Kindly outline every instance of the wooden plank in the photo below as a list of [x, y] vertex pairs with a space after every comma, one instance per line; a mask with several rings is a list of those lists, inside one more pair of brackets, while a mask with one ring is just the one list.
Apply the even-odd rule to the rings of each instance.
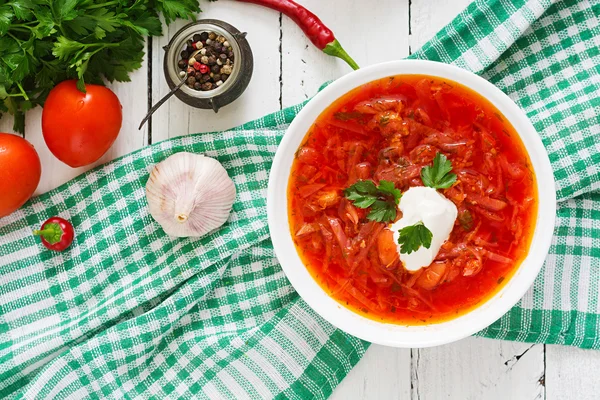
[[[321, 18], [332, 30], [345, 49], [361, 67], [387, 61], [400, 59], [408, 55], [408, 0], [380, 0], [372, 4], [363, 0], [339, 0], [324, 2], [320, 0], [299, 0], [298, 2], [304, 5]], [[283, 52], [282, 65], [282, 106], [287, 107], [303, 101], [315, 95], [321, 85], [327, 81], [335, 79], [352, 71], [344, 61], [327, 55], [315, 47], [293, 21], [284, 17], [282, 21], [282, 48]]]
[[[279, 45], [280, 30], [279, 23], [279, 13], [255, 5], [229, 1], [201, 2], [202, 10], [199, 19], [211, 18], [224, 20], [240, 30], [248, 33], [247, 37], [254, 55], [254, 72], [250, 83], [244, 94], [233, 103], [223, 108], [216, 114], [211, 110], [194, 109], [173, 96], [152, 117], [152, 143], [172, 137], [199, 132], [206, 132], [231, 128], [279, 109], [280, 88], [279, 83], [280, 68]], [[153, 105], [169, 91], [163, 73], [163, 64], [164, 52], [163, 48], [180, 28], [190, 21], [177, 21], [164, 30], [164, 36], [153, 39], [152, 69]]]
[[600, 353], [596, 350], [585, 350], [573, 347], [554, 345], [546, 345], [546, 390], [548, 399], [570, 399], [575, 398], [579, 400], [591, 400], [600, 398], [600, 380], [597, 376], [597, 371], [600, 370]]
[[109, 151], [94, 164], [79, 168], [71, 168], [54, 157], [46, 145], [41, 132], [41, 119], [42, 109], [38, 107], [28, 112], [26, 118], [26, 127], [25, 138], [32, 143], [38, 152], [42, 163], [42, 176], [35, 194], [40, 194], [50, 190], [94, 167], [138, 149], [145, 145], [144, 138], [146, 128], [140, 131], [138, 129], [139, 122], [147, 112], [147, 99], [148, 73], [147, 60], [143, 61], [142, 67], [131, 74], [131, 82], [115, 83], [107, 86], [118, 96], [123, 108], [123, 124], [118, 137]]
[[545, 399], [544, 374], [544, 346], [471, 337], [449, 345], [425, 349], [412, 349], [412, 400], [444, 399], [521, 399]]
[[411, 393], [410, 374], [411, 359], [409, 349], [396, 349], [372, 344], [357, 366], [352, 370], [335, 390], [330, 398], [334, 400], [342, 400], [351, 399], [355, 400], [380, 399], [408, 399]]

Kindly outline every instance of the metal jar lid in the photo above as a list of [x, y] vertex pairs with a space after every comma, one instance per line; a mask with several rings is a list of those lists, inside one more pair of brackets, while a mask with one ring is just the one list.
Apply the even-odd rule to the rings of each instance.
[[178, 31], [170, 41], [168, 45], [164, 47], [165, 53], [163, 65], [164, 74], [169, 88], [172, 89], [181, 82], [178, 64], [180, 53], [187, 47], [187, 42], [194, 34], [204, 32], [212, 32], [224, 36], [231, 46], [234, 54], [233, 70], [229, 78], [220, 86], [215, 89], [206, 91], [199, 91], [184, 85], [174, 93], [178, 98], [187, 104], [197, 108], [211, 109], [217, 112], [222, 107], [232, 102], [242, 94], [248, 85], [253, 71], [253, 56], [248, 42], [245, 37], [246, 35], [228, 23], [219, 20], [205, 19], [188, 24]]

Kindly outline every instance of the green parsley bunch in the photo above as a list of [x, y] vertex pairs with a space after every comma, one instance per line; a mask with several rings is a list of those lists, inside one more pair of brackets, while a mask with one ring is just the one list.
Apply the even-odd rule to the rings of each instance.
[[144, 36], [157, 36], [162, 34], [162, 25], [158, 14], [162, 14], [167, 24], [178, 18], [193, 19], [200, 10], [197, 0], [0, 0], [0, 112], [8, 112], [14, 116], [14, 131], [24, 132], [24, 113], [35, 106], [43, 104], [50, 90], [58, 83], [66, 79], [78, 79], [78, 88], [85, 92], [85, 83], [103, 84], [104, 80], [113, 81], [129, 81], [129, 73], [140, 67], [144, 53]]

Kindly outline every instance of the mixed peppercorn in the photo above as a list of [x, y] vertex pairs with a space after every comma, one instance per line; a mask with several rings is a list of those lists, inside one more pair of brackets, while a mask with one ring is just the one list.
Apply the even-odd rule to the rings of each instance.
[[207, 91], [215, 89], [223, 84], [230, 76], [233, 70], [234, 64], [234, 56], [233, 49], [225, 37], [214, 32], [203, 32], [194, 34], [192, 38], [188, 40], [186, 48], [181, 53], [178, 63], [181, 78], [186, 78], [186, 86], [199, 91]]

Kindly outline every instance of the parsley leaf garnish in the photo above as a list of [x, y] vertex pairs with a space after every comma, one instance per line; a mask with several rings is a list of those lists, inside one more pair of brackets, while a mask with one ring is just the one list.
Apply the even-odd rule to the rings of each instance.
[[422, 168], [421, 173], [421, 177], [424, 185], [430, 187], [437, 189], [447, 189], [453, 185], [457, 178], [456, 174], [450, 172], [452, 169], [452, 164], [443, 153], [437, 153], [433, 161], [433, 166], [427, 166]]
[[431, 245], [432, 233], [421, 221], [413, 225], [402, 228], [399, 232], [398, 244], [401, 244], [400, 253], [412, 254], [411, 253], [417, 250], [422, 246], [428, 249]]
[[346, 198], [354, 202], [354, 206], [361, 208], [368, 208], [376, 201], [377, 197], [377, 189], [375, 185], [372, 181], [368, 180], [365, 180], [357, 182], [345, 190], [345, 194]]
[[395, 188], [394, 183], [390, 181], [380, 180], [378, 187], [372, 180], [363, 180], [357, 182], [349, 187], [344, 192], [347, 199], [353, 202], [354, 205], [359, 208], [372, 208], [366, 218], [372, 221], [383, 222], [388, 222], [392, 221], [396, 218], [397, 208], [401, 195], [400, 190]]
[[396, 218], [397, 210], [395, 206], [391, 205], [391, 203], [387, 201], [380, 200], [376, 200], [366, 218], [373, 221], [382, 222], [388, 222], [392, 221]]

